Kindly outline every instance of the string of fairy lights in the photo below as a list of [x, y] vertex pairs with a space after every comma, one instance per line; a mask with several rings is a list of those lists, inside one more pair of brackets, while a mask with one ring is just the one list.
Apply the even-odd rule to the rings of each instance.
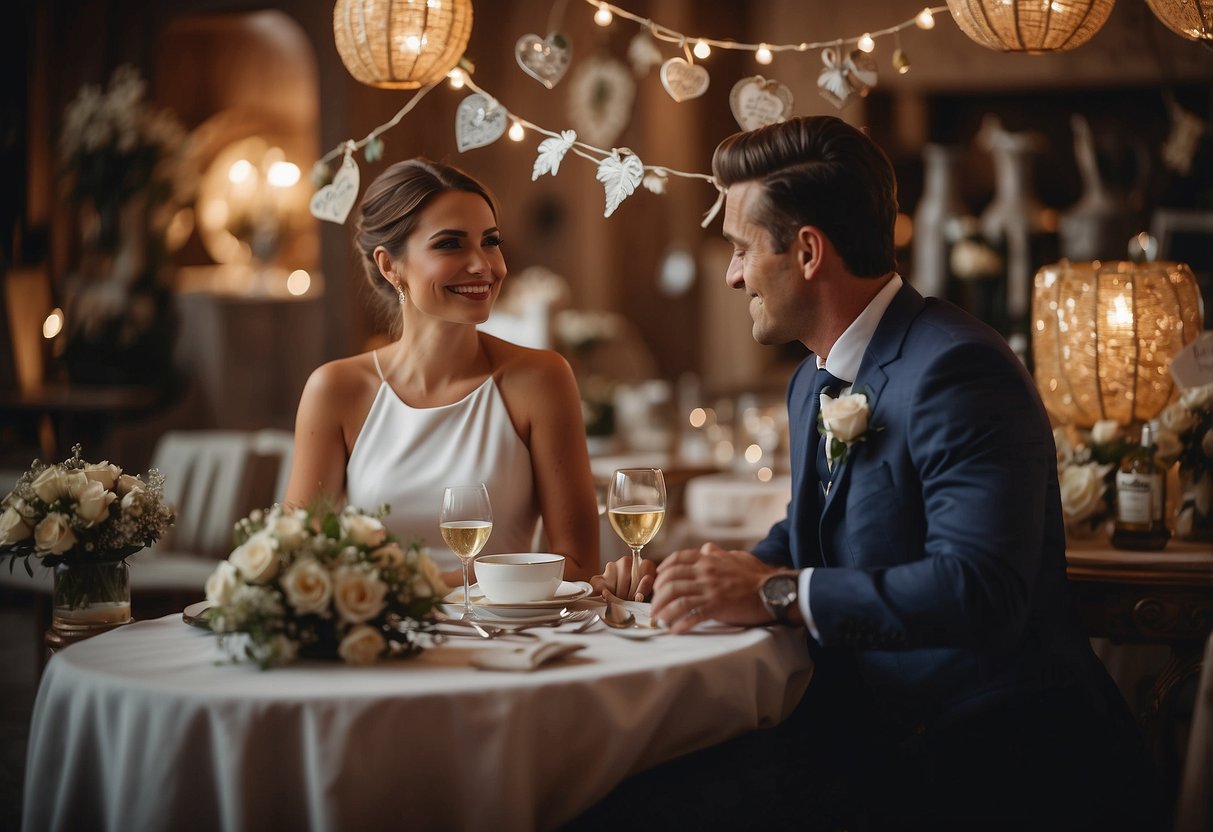
[[[707, 72], [700, 64], [716, 49], [752, 52], [758, 65], [770, 65], [778, 53], [805, 53], [820, 49], [824, 66], [817, 82], [824, 97], [841, 107], [852, 94], [863, 96], [875, 82], [875, 68], [869, 57], [880, 38], [894, 37], [893, 66], [900, 73], [908, 72], [910, 63], [900, 45], [900, 32], [913, 27], [925, 31], [935, 27], [935, 15], [947, 10], [947, 6], [925, 7], [911, 18], [887, 27], [847, 37], [789, 43], [767, 42], [752, 43], [688, 34], [603, 0], [583, 0], [594, 9], [594, 21], [605, 28], [619, 19], [638, 24], [641, 35], [676, 47], [684, 54], [664, 61], [660, 81], [676, 102], [701, 95], [708, 87]], [[464, 59], [446, 77], [452, 89], [472, 91], [460, 104], [456, 116], [456, 138], [460, 152], [491, 144], [504, 135], [518, 143], [530, 132], [543, 136], [532, 170], [532, 181], [544, 175], [555, 176], [568, 153], [596, 164], [596, 177], [604, 189], [606, 218], [639, 188], [662, 195], [671, 177], [706, 181], [718, 191], [701, 224], [706, 227], [721, 210], [724, 193], [712, 175], [644, 162], [636, 152], [626, 147], [605, 147], [579, 139], [575, 129], [551, 130], [507, 108], [499, 99], [473, 80], [472, 64]], [[352, 155], [360, 149], [369, 163], [383, 157], [383, 134], [399, 124], [440, 81], [419, 88], [395, 115], [359, 140], [348, 139], [329, 151], [313, 165], [312, 180], [319, 188], [312, 201], [312, 213], [321, 219], [343, 223], [352, 204], [351, 191], [357, 191], [358, 171]], [[776, 81], [757, 76], [738, 81], [729, 97], [734, 114], [743, 130], [782, 120], [791, 114], [791, 93]], [[530, 34], [520, 40], [516, 51], [520, 67], [550, 89], [559, 81], [568, 65], [568, 55], [554, 54], [562, 62], [545, 64], [559, 44], [551, 34], [546, 41]], [[333, 188], [341, 188], [344, 210], [318, 209], [317, 204], [333, 205]], [[330, 162], [342, 156], [340, 168], [330, 182]], [[661, 60], [650, 48], [649, 61]]]

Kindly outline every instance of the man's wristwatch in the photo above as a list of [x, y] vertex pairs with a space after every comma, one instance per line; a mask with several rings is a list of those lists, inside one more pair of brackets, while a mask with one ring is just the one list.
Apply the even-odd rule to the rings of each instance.
[[765, 608], [777, 623], [784, 624], [789, 622], [790, 610], [797, 604], [798, 594], [798, 574], [793, 572], [777, 572], [766, 578], [760, 586], [760, 597]]

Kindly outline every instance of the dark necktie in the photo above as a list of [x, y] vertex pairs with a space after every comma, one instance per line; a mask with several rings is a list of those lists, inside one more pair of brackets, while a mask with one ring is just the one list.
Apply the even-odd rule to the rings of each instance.
[[[816, 372], [814, 394], [815, 401], [820, 401], [820, 395], [823, 393], [832, 398], [836, 398], [847, 383], [833, 375], [823, 368], [819, 368]], [[828, 492], [832, 477], [832, 470], [827, 460], [825, 435], [821, 433], [816, 444], [816, 468], [823, 496]], [[817, 425], [813, 425], [813, 430], [817, 430]]]

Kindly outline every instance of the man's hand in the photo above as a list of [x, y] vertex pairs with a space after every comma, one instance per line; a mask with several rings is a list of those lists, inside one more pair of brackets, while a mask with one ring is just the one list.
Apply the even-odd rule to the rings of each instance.
[[677, 633], [684, 632], [704, 620], [712, 619], [730, 624], [747, 626], [771, 623], [771, 617], [761, 602], [760, 585], [765, 578], [776, 570], [744, 551], [726, 550], [709, 542], [698, 549], [679, 550], [666, 557], [658, 567], [654, 590], [652, 612], [654, 619]]
[[643, 601], [647, 598], [652, 590], [657, 569], [653, 561], [641, 557], [638, 585], [632, 586], [632, 555], [629, 554], [607, 564], [602, 574], [593, 576], [590, 581], [595, 593], [601, 595], [605, 591], [620, 599]]

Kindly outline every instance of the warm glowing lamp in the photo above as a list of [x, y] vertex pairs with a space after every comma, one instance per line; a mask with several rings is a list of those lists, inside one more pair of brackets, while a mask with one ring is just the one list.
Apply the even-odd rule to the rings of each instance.
[[1078, 263], [1063, 261], [1036, 272], [1033, 304], [1033, 356], [1036, 385], [1054, 424], [1090, 428], [1097, 420], [1114, 420], [1125, 426], [1153, 419], [1173, 397], [1176, 386], [1168, 368], [1173, 357], [1201, 334], [1203, 323], [1202, 300], [1196, 279], [1188, 265], [1171, 262], [1134, 263], [1121, 261]]
[[1159, 20], [1175, 33], [1190, 40], [1201, 41], [1207, 44], [1213, 44], [1213, 0], [1147, 0], [1147, 4]]
[[341, 60], [355, 79], [371, 86], [390, 89], [413, 89], [441, 80], [457, 65], [467, 45], [472, 26], [473, 12], [471, 0], [337, 0], [333, 13], [334, 38]]
[[992, 50], [1037, 53], [1070, 50], [1085, 43], [1105, 24], [1115, 0], [947, 0], [948, 8], [960, 29], [971, 39]]

